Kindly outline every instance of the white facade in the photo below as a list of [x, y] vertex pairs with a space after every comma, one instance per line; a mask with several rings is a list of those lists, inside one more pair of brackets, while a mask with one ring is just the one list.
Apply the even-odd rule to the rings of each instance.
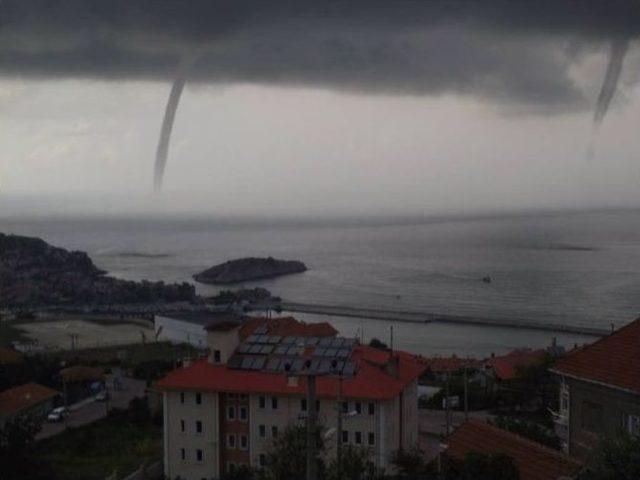
[[207, 333], [203, 324], [180, 319], [167, 317], [159, 315], [155, 317], [155, 328], [156, 332], [161, 329], [158, 339], [170, 342], [174, 344], [188, 343], [198, 348], [203, 349], [207, 347]]

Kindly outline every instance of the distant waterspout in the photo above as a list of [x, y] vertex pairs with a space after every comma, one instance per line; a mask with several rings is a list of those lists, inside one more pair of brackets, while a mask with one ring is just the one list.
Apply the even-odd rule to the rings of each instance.
[[154, 187], [156, 191], [161, 190], [164, 173], [166, 166], [170, 141], [173, 126], [178, 105], [186, 80], [185, 75], [181, 75], [174, 80], [166, 107], [159, 140], [156, 153], [156, 157], [154, 173]]
[[613, 40], [609, 56], [609, 60], [604, 80], [599, 94], [593, 119], [594, 125], [596, 129], [600, 126], [608, 111], [611, 102], [616, 92], [619, 79], [623, 66], [624, 60], [629, 44], [629, 37], [621, 37]]

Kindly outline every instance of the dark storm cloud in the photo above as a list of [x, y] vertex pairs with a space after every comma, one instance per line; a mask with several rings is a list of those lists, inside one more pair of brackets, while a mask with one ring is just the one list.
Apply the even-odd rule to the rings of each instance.
[[589, 105], [568, 74], [573, 58], [560, 48], [568, 41], [589, 49], [621, 36], [633, 40], [640, 32], [640, 1], [522, 2], [490, 0], [443, 2], [377, 0], [341, 2], [309, 1], [136, 0], [4, 0], [0, 5], [0, 74], [42, 77], [82, 77], [175, 80], [177, 68], [186, 56], [199, 52], [187, 75], [189, 81], [216, 82], [245, 82], [308, 85], [352, 91], [398, 94], [464, 93], [508, 103], [523, 104], [559, 111], [573, 110]]

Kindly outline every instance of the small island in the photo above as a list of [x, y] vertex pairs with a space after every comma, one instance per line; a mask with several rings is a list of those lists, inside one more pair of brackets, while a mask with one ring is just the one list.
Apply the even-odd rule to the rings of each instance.
[[252, 258], [235, 259], [215, 266], [194, 275], [194, 279], [201, 283], [221, 285], [239, 283], [252, 280], [268, 279], [290, 274], [306, 272], [307, 268], [303, 262], [291, 260], [279, 260], [271, 257], [265, 258]]

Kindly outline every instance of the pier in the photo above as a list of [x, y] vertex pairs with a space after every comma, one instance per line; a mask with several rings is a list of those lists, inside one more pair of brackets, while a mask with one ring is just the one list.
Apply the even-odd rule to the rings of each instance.
[[334, 305], [307, 304], [282, 301], [281, 308], [285, 311], [322, 315], [384, 320], [413, 323], [442, 323], [485, 326], [506, 328], [525, 329], [603, 337], [611, 333], [610, 329], [544, 322], [522, 319], [509, 319], [478, 317], [444, 314], [416, 311], [375, 309]]

